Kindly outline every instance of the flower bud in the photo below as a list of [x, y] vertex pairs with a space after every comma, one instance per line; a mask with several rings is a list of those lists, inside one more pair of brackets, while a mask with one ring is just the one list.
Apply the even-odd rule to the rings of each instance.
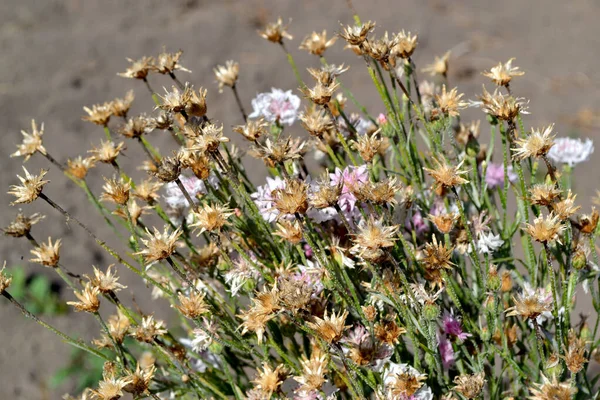
[[425, 319], [431, 321], [433, 321], [437, 319], [440, 315], [440, 307], [435, 304], [425, 304], [423, 308], [423, 314]]
[[587, 258], [585, 253], [582, 249], [578, 249], [573, 256], [572, 263], [573, 267], [578, 270], [584, 269], [587, 264]]
[[223, 345], [219, 343], [216, 341], [212, 341], [211, 345], [210, 343], [208, 350], [209, 348], [210, 353], [217, 355], [222, 353], [223, 349]]

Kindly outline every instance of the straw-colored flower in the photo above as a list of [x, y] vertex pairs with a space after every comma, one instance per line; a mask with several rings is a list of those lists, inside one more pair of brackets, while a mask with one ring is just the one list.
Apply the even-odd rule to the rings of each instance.
[[257, 389], [259, 389], [266, 398], [271, 398], [273, 393], [279, 390], [279, 388], [285, 380], [287, 376], [287, 370], [283, 364], [279, 364], [274, 370], [268, 363], [264, 362], [263, 365], [262, 371], [259, 370], [257, 376], [252, 382], [255, 383]]
[[128, 287], [117, 282], [119, 278], [113, 270], [114, 264], [110, 264], [107, 268], [106, 272], [103, 272], [94, 266], [93, 267], [94, 273], [94, 277], [90, 277], [86, 275], [84, 275], [89, 281], [92, 286], [97, 288], [101, 293], [105, 293], [116, 292]]
[[177, 52], [173, 53], [166, 52], [163, 47], [163, 51], [158, 55], [154, 63], [154, 70], [161, 74], [172, 74], [176, 71], [192, 72], [184, 67], [178, 62], [183, 54], [183, 50], [178, 50]]
[[28, 161], [31, 156], [37, 152], [39, 152], [42, 154], [46, 154], [46, 150], [42, 142], [42, 136], [44, 132], [44, 126], [43, 122], [38, 130], [35, 120], [32, 119], [31, 124], [32, 129], [30, 133], [24, 130], [20, 130], [23, 136], [23, 140], [21, 144], [17, 146], [18, 150], [11, 155], [11, 157], [21, 156], [24, 157], [24, 161]]
[[46, 217], [40, 213], [35, 213], [29, 216], [25, 216], [20, 210], [15, 218], [7, 227], [0, 229], [5, 235], [15, 237], [22, 237], [27, 235], [30, 231], [33, 225], [34, 225]]
[[91, 109], [84, 106], [83, 108], [87, 115], [83, 116], [82, 119], [83, 120], [91, 122], [97, 125], [104, 126], [106, 127], [110, 119], [113, 114], [110, 102], [102, 104], [94, 104]]
[[575, 214], [581, 207], [579, 206], [575, 206], [576, 195], [573, 195], [571, 191], [569, 190], [566, 198], [552, 205], [552, 210], [558, 217], [561, 221], [565, 221]]
[[403, 29], [400, 33], [398, 33], [395, 39], [395, 44], [391, 51], [392, 56], [407, 59], [412, 55], [416, 48], [418, 43], [418, 35], [412, 35], [410, 31], [406, 33]]
[[122, 135], [128, 138], [134, 138], [139, 139], [143, 135], [147, 134], [151, 132], [155, 129], [154, 119], [148, 117], [144, 114], [139, 115], [128, 119], [125, 125], [121, 126], [118, 132]]
[[348, 25], [343, 27], [342, 31], [339, 35], [349, 44], [354, 46], [358, 46], [362, 45], [367, 38], [368, 34], [373, 30], [375, 26], [374, 22], [369, 21], [359, 25]]
[[303, 230], [298, 221], [294, 221], [280, 220], [277, 224], [277, 229], [273, 234], [280, 237], [284, 240], [294, 245], [298, 244], [302, 241], [303, 237]]
[[274, 190], [272, 193], [275, 208], [282, 214], [286, 215], [304, 214], [308, 208], [308, 201], [307, 186], [305, 182], [297, 179], [286, 180], [284, 188]]
[[327, 364], [328, 366], [329, 359], [326, 353], [322, 352], [314, 347], [310, 359], [304, 359], [300, 361], [302, 369], [301, 370], [301, 375], [292, 378], [301, 385], [295, 392], [309, 392], [320, 389], [327, 381], [325, 377], [328, 371]]
[[84, 158], [81, 156], [77, 156], [76, 158], [67, 160], [67, 172], [73, 176], [79, 179], [84, 179], [87, 175], [90, 169], [94, 167], [96, 160], [93, 156]]
[[531, 134], [525, 137], [520, 138], [515, 141], [516, 147], [512, 149], [514, 153], [513, 158], [520, 160], [530, 157], [538, 158], [546, 156], [554, 144], [554, 137], [556, 136], [551, 134], [554, 126], [553, 124], [545, 128], [542, 133], [541, 130], [532, 128]]
[[198, 292], [193, 292], [188, 296], [182, 293], [178, 293], [178, 299], [180, 304], [175, 306], [184, 316], [190, 319], [195, 319], [199, 317], [204, 314], [208, 313], [210, 309], [204, 299], [205, 298], [205, 294]]
[[291, 40], [294, 38], [287, 31], [288, 25], [283, 25], [282, 17], [279, 17], [275, 23], [268, 23], [263, 31], [259, 31], [259, 35], [265, 39], [270, 41], [274, 43], [283, 44], [283, 39]]
[[224, 86], [234, 87], [237, 81], [239, 73], [239, 63], [231, 60], [227, 60], [224, 66], [219, 64], [214, 70], [215, 75], [216, 79], [219, 85], [219, 92], [223, 91]]
[[181, 228], [169, 233], [167, 226], [162, 233], [154, 227], [154, 233], [152, 233], [146, 228], [147, 239], [140, 239], [147, 248], [135, 254], [138, 254], [143, 256], [146, 263], [149, 263], [167, 258], [175, 251], [177, 239], [178, 240], [182, 233]]
[[455, 186], [462, 185], [469, 182], [469, 181], [461, 176], [467, 174], [468, 171], [460, 169], [465, 160], [461, 161], [457, 166], [451, 166], [445, 161], [442, 163], [433, 156], [434, 168], [424, 168], [424, 170], [430, 174], [434, 179], [436, 183], [436, 192], [440, 195]]
[[156, 337], [166, 334], [168, 332], [163, 321], [159, 320], [155, 320], [152, 315], [143, 317], [142, 322], [129, 334], [133, 337], [138, 341], [148, 343], [152, 343]]
[[459, 116], [459, 109], [465, 108], [468, 104], [459, 100], [465, 95], [462, 93], [458, 93], [456, 87], [447, 93], [445, 84], [443, 85], [441, 94], [435, 96], [436, 101], [441, 111], [446, 115], [453, 117]]
[[459, 393], [463, 396], [468, 399], [476, 399], [481, 393], [483, 389], [486, 382], [485, 378], [485, 374], [482, 372], [475, 374], [463, 374], [455, 377], [454, 380], [455, 385], [454, 390]]
[[130, 196], [130, 192], [131, 186], [130, 182], [124, 181], [122, 177], [118, 179], [114, 178], [108, 179], [104, 177], [105, 184], [103, 186], [103, 192], [100, 197], [100, 200], [105, 201], [109, 201], [117, 204], [122, 206], [127, 204]]
[[0, 294], [7, 290], [10, 285], [12, 281], [12, 277], [7, 275], [5, 272], [6, 265], [6, 261], [4, 261], [3, 266], [0, 270]]
[[541, 315], [552, 310], [553, 306], [552, 302], [553, 302], [551, 294], [547, 290], [541, 289], [534, 290], [525, 290], [520, 294], [513, 298], [514, 306], [506, 309], [506, 316], [520, 316], [526, 319], [536, 320]]
[[181, 164], [180, 160], [178, 156], [172, 157], [163, 157], [158, 164], [155, 171], [151, 171], [152, 175], [153, 175], [163, 182], [171, 182], [176, 180], [180, 176], [181, 172]]
[[587, 351], [586, 347], [586, 343], [585, 339], [578, 337], [577, 333], [572, 329], [568, 332], [568, 345], [565, 350], [564, 356], [562, 357], [565, 361], [567, 368], [572, 374], [577, 374], [583, 369], [584, 365], [588, 360], [585, 355]]
[[225, 137], [223, 134], [223, 126], [210, 123], [207, 123], [201, 130], [201, 134], [194, 138], [194, 143], [191, 147], [192, 150], [198, 150], [203, 153], [211, 154], [217, 151], [221, 145], [221, 144], [229, 142], [229, 138]]
[[79, 292], [77, 291], [74, 292], [75, 296], [80, 300], [77, 302], [67, 302], [68, 305], [72, 305], [76, 311], [81, 311], [85, 312], [94, 313], [98, 311], [100, 305], [100, 301], [98, 297], [100, 293], [99, 287], [94, 286], [90, 283], [86, 283], [83, 290]]
[[233, 127], [233, 131], [238, 133], [248, 140], [252, 142], [256, 142], [260, 137], [268, 133], [268, 129], [269, 125], [265, 122], [264, 118], [260, 118], [255, 120], [248, 120], [245, 125], [240, 125]]
[[257, 143], [252, 149], [254, 155], [258, 158], [262, 158], [266, 165], [273, 167], [278, 165], [282, 165], [285, 161], [298, 159], [301, 158], [305, 151], [306, 142], [301, 140], [300, 138], [293, 139], [289, 136], [285, 137], [279, 137], [277, 140], [273, 141], [269, 138], [267, 138], [264, 144]]
[[128, 113], [135, 98], [133, 90], [129, 90], [126, 94], [124, 98], [115, 98], [109, 103], [111, 112], [113, 116], [126, 118]]
[[374, 132], [370, 134], [359, 135], [356, 141], [352, 142], [354, 149], [359, 152], [360, 156], [366, 163], [370, 163], [376, 155], [381, 153], [382, 149], [385, 147], [386, 143], [385, 139], [380, 136], [380, 131], [379, 129]]
[[336, 343], [342, 338], [343, 334], [350, 326], [344, 325], [345, 322], [348, 315], [348, 311], [341, 312], [336, 315], [335, 310], [329, 316], [327, 310], [326, 310], [323, 318], [315, 317], [315, 322], [307, 322], [307, 326], [312, 329], [324, 340], [329, 343]]
[[93, 147], [91, 150], [87, 151], [92, 154], [93, 160], [102, 162], [103, 163], [112, 164], [125, 148], [124, 142], [116, 143], [112, 141], [107, 141], [101, 140], [100, 147]]
[[150, 71], [154, 70], [154, 58], [144, 56], [136, 61], [127, 57], [127, 61], [131, 64], [125, 72], [116, 74], [122, 77], [145, 80], [147, 76]]
[[48, 244], [42, 242], [38, 247], [36, 247], [30, 251], [32, 255], [37, 256], [29, 261], [35, 262], [43, 265], [49, 267], [57, 267], [60, 257], [61, 239], [57, 239], [53, 244], [50, 236], [48, 239]]
[[233, 210], [217, 204], [212, 205], [206, 204], [191, 213], [193, 221], [190, 225], [190, 227], [194, 227], [199, 229], [198, 235], [204, 232], [211, 232], [220, 231], [222, 227], [226, 225], [228, 218], [234, 214]]
[[511, 58], [505, 64], [499, 62], [497, 66], [493, 67], [490, 71], [486, 71], [481, 74], [491, 79], [496, 85], [501, 86], [508, 86], [511, 81], [513, 77], [525, 75], [523, 71], [519, 71], [519, 67], [513, 67], [512, 62], [516, 58]]
[[24, 203], [30, 203], [36, 200], [42, 192], [43, 188], [49, 181], [43, 179], [47, 172], [47, 170], [42, 169], [39, 175], [33, 175], [29, 173], [27, 169], [23, 167], [25, 173], [25, 177], [17, 176], [21, 183], [21, 185], [12, 185], [7, 193], [17, 197], [11, 204], [12, 205]]
[[305, 37], [301, 44], [299, 48], [307, 51], [311, 54], [319, 56], [322, 56], [327, 48], [331, 47], [337, 39], [336, 35], [328, 40], [326, 30], [324, 30], [320, 33], [314, 31], [310, 34]]
[[433, 63], [426, 66], [422, 69], [423, 72], [427, 72], [432, 76], [439, 75], [443, 76], [447, 76], [448, 68], [448, 62], [450, 57], [451, 51], [447, 51], [442, 57], [435, 57], [435, 61]]
[[551, 380], [542, 374], [543, 383], [539, 384], [533, 384], [536, 386], [528, 389], [532, 395], [528, 398], [531, 400], [572, 400], [577, 390], [576, 388], [572, 387], [569, 382], [559, 382], [556, 376], [552, 376]]
[[135, 200], [133, 200], [128, 202], [126, 206], [120, 207], [119, 207], [111, 213], [118, 216], [122, 218], [126, 221], [129, 221], [129, 217], [131, 217], [131, 221], [134, 226], [138, 226], [139, 218], [143, 215], [148, 214], [148, 210], [153, 209], [149, 206], [144, 206], [140, 207]]
[[146, 202], [151, 204], [155, 202], [160, 196], [158, 192], [162, 186], [162, 183], [153, 180], [150, 178], [143, 181], [137, 185], [132, 195]]
[[534, 219], [533, 224], [525, 223], [525, 231], [536, 241], [547, 244], [556, 241], [560, 242], [559, 236], [566, 227], [561, 222], [560, 218], [552, 212], [545, 217], [541, 214], [536, 218]]
[[129, 381], [129, 382], [124, 388], [125, 391], [134, 395], [134, 397], [143, 395], [148, 394], [148, 390], [151, 382], [156, 372], [156, 367], [153, 363], [149, 365], [143, 366], [138, 362], [135, 372], [130, 372], [123, 378]]
[[102, 381], [98, 383], [99, 387], [95, 390], [91, 390], [92, 395], [98, 400], [115, 400], [119, 399], [124, 395], [123, 390], [131, 381], [129, 377], [125, 377], [117, 378], [114, 375], [110, 374], [110, 376], [104, 376]]

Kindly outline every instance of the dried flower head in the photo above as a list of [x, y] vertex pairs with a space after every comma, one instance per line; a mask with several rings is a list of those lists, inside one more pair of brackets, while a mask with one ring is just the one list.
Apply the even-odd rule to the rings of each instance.
[[194, 138], [194, 143], [191, 149], [194, 150], [198, 150], [204, 153], [210, 154], [218, 151], [219, 147], [222, 143], [226, 143], [229, 142], [229, 138], [223, 136], [223, 127], [221, 124], [220, 126], [212, 123], [207, 123], [202, 129], [201, 134]]
[[146, 179], [137, 185], [132, 195], [150, 204], [153, 204], [160, 196], [158, 192], [162, 186], [162, 183], [153, 180], [150, 178]]
[[432, 242], [426, 244], [423, 250], [423, 255], [422, 262], [428, 274], [427, 279], [436, 282], [441, 282], [440, 272], [445, 269], [451, 269], [455, 265], [451, 260], [454, 249], [449, 245], [437, 241], [436, 236], [432, 235]]
[[146, 228], [147, 239], [140, 239], [147, 248], [135, 254], [143, 255], [146, 263], [149, 263], [167, 258], [175, 251], [176, 243], [179, 237], [182, 233], [181, 229], [177, 229], [170, 234], [166, 225], [162, 233], [154, 227], [154, 233], [152, 233]]
[[154, 63], [154, 70], [161, 74], [172, 74], [176, 71], [192, 72], [184, 67], [178, 62], [183, 54], [183, 50], [179, 50], [174, 53], [167, 53], [163, 47], [163, 51], [158, 55]]
[[181, 164], [180, 160], [178, 156], [174, 156], [172, 157], [163, 157], [160, 161], [157, 167], [156, 171], [150, 172], [162, 182], [171, 182], [176, 180], [180, 176], [181, 172]]
[[178, 293], [178, 299], [180, 304], [175, 306], [184, 316], [190, 319], [194, 319], [198, 318], [202, 315], [210, 312], [210, 308], [204, 300], [205, 296], [202, 292], [194, 291], [188, 296], [182, 293]]
[[382, 249], [392, 247], [397, 239], [397, 235], [400, 227], [396, 225], [387, 226], [383, 224], [383, 217], [377, 221], [372, 215], [369, 219], [361, 221], [358, 228], [358, 232], [354, 235], [352, 251], [367, 261], [375, 262], [384, 258], [385, 254]]
[[529, 388], [530, 393], [533, 395], [528, 398], [531, 400], [571, 400], [575, 394], [577, 390], [571, 386], [570, 382], [559, 382], [556, 376], [553, 376], [551, 381], [546, 376], [542, 375], [543, 382], [540, 384], [535, 384], [535, 388]]
[[539, 183], [541, 184], [536, 184], [531, 187], [529, 193], [530, 191], [529, 199], [532, 204], [550, 207], [554, 204], [555, 200], [560, 199], [561, 191], [553, 184], [543, 183]]
[[129, 90], [126, 94], [124, 98], [116, 98], [109, 103], [110, 109], [113, 116], [126, 118], [128, 113], [135, 98], [133, 90]]
[[84, 275], [89, 281], [92, 287], [96, 287], [101, 293], [105, 293], [116, 292], [127, 287], [117, 282], [119, 278], [112, 269], [116, 265], [112, 264], [107, 267], [106, 272], [103, 272], [94, 266], [93, 265], [94, 275], [93, 279], [86, 275]]
[[156, 337], [166, 334], [167, 330], [163, 321], [159, 320], [155, 320], [152, 315], [144, 317], [143, 316], [142, 323], [137, 326], [133, 330], [130, 335], [140, 342], [152, 343]]
[[318, 56], [322, 56], [327, 48], [331, 47], [337, 39], [336, 35], [328, 40], [326, 30], [324, 30], [320, 33], [314, 31], [310, 34], [305, 37], [301, 44], [299, 48], [307, 51], [311, 54]]
[[165, 130], [169, 130], [173, 129], [173, 125], [174, 121], [172, 115], [168, 112], [163, 110], [153, 119], [153, 124], [156, 129]]
[[335, 91], [339, 87], [339, 83], [334, 83], [328, 86], [326, 86], [319, 82], [312, 88], [301, 88], [300, 91], [309, 99], [314, 103], [318, 105], [325, 105], [329, 103]]
[[10, 155], [13, 157], [24, 157], [24, 161], [28, 161], [31, 156], [37, 152], [45, 155], [47, 153], [45, 148], [42, 142], [42, 136], [44, 132], [44, 126], [43, 122], [38, 130], [36, 122], [32, 118], [31, 125], [32, 128], [30, 133], [24, 130], [21, 130], [21, 134], [23, 135], [23, 140], [21, 144], [17, 146], [18, 150]]
[[301, 226], [298, 221], [294, 221], [280, 220], [277, 224], [277, 229], [273, 234], [280, 237], [284, 240], [294, 245], [298, 244], [302, 241], [303, 237], [303, 231]]
[[84, 158], [81, 156], [77, 156], [76, 158], [67, 160], [67, 172], [73, 176], [79, 179], [84, 179], [87, 175], [89, 170], [95, 165], [96, 161], [94, 157], [90, 157]]
[[127, 57], [127, 60], [131, 65], [127, 68], [125, 72], [116, 74], [122, 77], [136, 79], [145, 80], [150, 71], [155, 70], [154, 63], [154, 58], [144, 56], [136, 61]]
[[473, 104], [480, 104], [484, 112], [495, 117], [500, 120], [505, 121], [512, 121], [520, 114], [528, 114], [526, 104], [523, 98], [515, 98], [510, 95], [502, 94], [497, 88], [492, 95], [483, 86], [483, 94], [479, 97], [481, 101]]
[[483, 389], [486, 382], [485, 378], [485, 374], [483, 372], [479, 372], [479, 373], [471, 375], [467, 374], [460, 375], [455, 377], [454, 380], [455, 385], [454, 390], [459, 393], [463, 396], [468, 399], [476, 399], [481, 393]]
[[455, 135], [456, 141], [465, 147], [469, 142], [478, 138], [480, 133], [480, 129], [481, 121], [477, 120], [478, 121], [473, 121], [467, 125], [460, 123], [459, 128]]
[[387, 30], [384, 35], [378, 39], [372, 38], [363, 42], [362, 46], [364, 51], [371, 57], [375, 60], [379, 61], [385, 70], [389, 70], [390, 66], [395, 67], [395, 58], [392, 57], [390, 58], [391, 49], [396, 45], [396, 39], [394, 36], [390, 41]]
[[124, 395], [123, 390], [130, 382], [130, 378], [126, 377], [116, 378], [114, 374], [108, 374], [104, 373], [103, 376], [103, 380], [98, 383], [99, 387], [95, 390], [90, 390], [91, 394], [93, 395], [96, 400], [115, 400], [119, 399]]
[[156, 371], [156, 367], [153, 363], [149, 365], [143, 366], [138, 362], [135, 372], [130, 372], [124, 377], [130, 382], [124, 388], [125, 392], [131, 393], [135, 396], [140, 396], [148, 393], [149, 386], [154, 376]]
[[91, 109], [84, 106], [83, 108], [87, 115], [83, 116], [82, 120], [88, 121], [98, 125], [106, 127], [112, 115], [111, 103], [104, 103], [102, 104], [94, 104]]
[[12, 205], [26, 203], [30, 203], [36, 200], [42, 192], [43, 188], [49, 181], [43, 179], [47, 172], [47, 170], [42, 169], [39, 175], [31, 175], [24, 166], [25, 177], [17, 176], [21, 183], [21, 185], [12, 185], [9, 189], [8, 194], [15, 196], [17, 199], [10, 203]]
[[240, 326], [242, 329], [242, 336], [248, 332], [252, 332], [256, 333], [258, 342], [261, 343], [266, 329], [267, 322], [271, 320], [274, 316], [273, 315], [250, 309], [237, 316], [243, 320], [243, 322]]
[[49, 267], [57, 267], [60, 257], [61, 239], [57, 239], [53, 244], [52, 240], [49, 236], [48, 240], [48, 244], [43, 243], [30, 251], [37, 258], [30, 259], [31, 262], [35, 262], [43, 265]]
[[293, 37], [287, 31], [288, 25], [283, 25], [282, 17], [278, 17], [277, 22], [267, 24], [263, 31], [259, 31], [259, 35], [265, 39], [270, 41], [274, 43], [283, 44], [283, 39], [293, 40]]
[[374, 22], [369, 21], [359, 25], [348, 25], [342, 28], [342, 33], [341, 31], [339, 35], [349, 44], [355, 46], [360, 46], [364, 43], [367, 38], [368, 34], [373, 30], [375, 26]]
[[199, 88], [198, 91], [194, 91], [192, 86], [189, 100], [186, 105], [185, 111], [188, 115], [198, 117], [204, 117], [207, 112], [207, 104], [206, 100], [207, 94], [207, 89]]
[[556, 203], [552, 204], [552, 210], [558, 217], [561, 221], [565, 221], [575, 214], [581, 207], [579, 206], [575, 206], [575, 202], [576, 196], [572, 194], [570, 189], [567, 194], [567, 197], [560, 201]]
[[380, 131], [379, 129], [374, 132], [370, 134], [359, 135], [356, 141], [353, 141], [353, 148], [358, 151], [361, 157], [365, 162], [369, 163], [373, 160], [376, 155], [381, 153], [386, 144], [385, 140], [380, 135]]
[[455, 213], [442, 213], [444, 214], [432, 215], [428, 215], [428, 219], [432, 222], [439, 231], [444, 234], [449, 233], [453, 228], [455, 224], [459, 219], [459, 215]]
[[328, 343], [337, 343], [342, 337], [346, 329], [350, 327], [344, 325], [346, 319], [348, 315], [348, 311], [346, 310], [337, 314], [337, 316], [334, 310], [329, 317], [327, 310], [326, 310], [323, 318], [315, 317], [315, 322], [307, 322], [307, 326], [312, 329], [324, 340]]
[[269, 138], [267, 138], [264, 144], [257, 143], [253, 148], [253, 153], [257, 158], [262, 158], [266, 165], [273, 167], [280, 165], [289, 160], [300, 159], [305, 151], [306, 142], [303, 141], [299, 138], [293, 139], [289, 136], [285, 137], [279, 137], [277, 140], [273, 141]]
[[148, 117], [144, 114], [139, 115], [128, 119], [124, 126], [120, 126], [119, 133], [128, 138], [139, 138], [143, 135], [152, 132], [155, 128], [154, 119]]
[[405, 364], [396, 364], [392, 363], [384, 375], [384, 385], [388, 390], [389, 398], [397, 399], [410, 398], [422, 388], [424, 387], [427, 376], [428, 375], [419, 373], [417, 370]]
[[301, 375], [292, 377], [301, 385], [295, 392], [309, 392], [320, 389], [327, 381], [324, 376], [328, 373], [327, 366], [329, 360], [327, 354], [318, 350], [314, 347], [310, 359], [302, 359], [300, 362], [302, 368]]
[[391, 53], [393, 57], [399, 57], [405, 59], [410, 58], [416, 48], [418, 41], [418, 35], [411, 35], [411, 32], [406, 32], [403, 30], [399, 33], [398, 33], [395, 39], [395, 44], [392, 49]]
[[238, 78], [239, 72], [239, 63], [231, 60], [227, 60], [224, 66], [219, 64], [214, 70], [215, 75], [217, 81], [219, 85], [219, 92], [222, 92], [224, 86], [228, 86], [233, 88], [236, 84]]
[[169, 111], [175, 113], [185, 112], [187, 106], [190, 102], [194, 91], [193, 87], [186, 83], [185, 87], [181, 91], [177, 86], [172, 86], [171, 91], [169, 91], [165, 88], [163, 88], [166, 93], [162, 96], [158, 95], [162, 101], [158, 107], [163, 110]]
[[281, 214], [286, 215], [304, 214], [308, 208], [308, 203], [307, 186], [305, 182], [297, 179], [287, 179], [284, 188], [274, 190], [272, 194], [274, 201], [274, 206]]
[[526, 287], [522, 293], [513, 298], [514, 306], [506, 309], [506, 316], [520, 316], [526, 319], [534, 320], [542, 314], [552, 310], [552, 295], [547, 290], [543, 289], [530, 290]]
[[315, 107], [309, 107], [299, 116], [301, 123], [304, 128], [311, 136], [315, 137], [320, 138], [326, 133], [330, 132], [333, 128], [333, 123], [327, 112], [320, 110]]
[[514, 151], [513, 158], [520, 160], [530, 157], [538, 158], [546, 156], [554, 144], [553, 140], [555, 135], [551, 135], [554, 125], [552, 124], [545, 128], [543, 132], [532, 128], [531, 134], [525, 137], [517, 139], [515, 143], [517, 147], [511, 149]]
[[28, 235], [33, 225], [34, 225], [46, 217], [40, 213], [35, 213], [29, 216], [26, 216], [19, 210], [15, 218], [7, 227], [0, 229], [5, 235], [15, 237], [22, 237]]
[[227, 225], [228, 218], [234, 214], [233, 210], [217, 204], [212, 205], [208, 204], [204, 204], [203, 206], [191, 212], [193, 222], [188, 226], [200, 229], [199, 230], [198, 234], [205, 232], [211, 232], [220, 231], [223, 226]]
[[347, 67], [342, 64], [340, 65], [328, 64], [319, 68], [308, 68], [307, 70], [311, 76], [315, 79], [317, 83], [327, 87], [332, 85], [335, 82], [336, 78], [349, 69], [349, 67]]
[[233, 127], [233, 131], [238, 133], [248, 140], [252, 142], [256, 142], [260, 137], [268, 133], [268, 128], [269, 126], [262, 117], [256, 120], [248, 120], [245, 125], [240, 125]]
[[470, 182], [461, 176], [468, 173], [468, 171], [460, 169], [465, 160], [461, 161], [457, 166], [451, 166], [445, 160], [443, 163], [439, 161], [434, 157], [432, 159], [435, 164], [434, 169], [424, 168], [434, 179], [436, 182], [436, 194], [441, 195], [455, 186], [464, 184]]
[[449, 116], [454, 117], [459, 116], [459, 112], [458, 110], [466, 107], [468, 103], [460, 101], [464, 94], [459, 94], [456, 87], [449, 92], [446, 91], [446, 87], [447, 86], [443, 85], [441, 94], [436, 94], [435, 97], [437, 103], [442, 113]]
[[541, 214], [536, 218], [534, 219], [533, 224], [526, 223], [525, 230], [534, 240], [546, 244], [556, 241], [560, 242], [559, 236], [566, 227], [562, 224], [560, 218], [552, 212], [545, 217]]
[[135, 200], [131, 200], [126, 206], [127, 208], [123, 207], [119, 207], [111, 213], [114, 215], [116, 215], [122, 218], [126, 221], [128, 221], [131, 216], [131, 221], [134, 226], [138, 226], [139, 219], [142, 215], [147, 214], [151, 207], [145, 206], [140, 207]]
[[109, 164], [112, 164], [122, 152], [125, 148], [124, 142], [116, 143], [112, 141], [106, 141], [102, 140], [100, 146], [101, 147], [94, 147], [90, 150], [88, 152], [92, 154], [93, 160], [98, 161]]
[[109, 201], [117, 204], [122, 206], [127, 204], [130, 196], [130, 192], [131, 186], [130, 182], [124, 181], [122, 177], [118, 179], [114, 178], [108, 179], [104, 176], [105, 185], [104, 183], [103, 188], [104, 192], [100, 195], [100, 200], [105, 201]]
[[273, 370], [268, 363], [264, 362], [262, 371], [259, 370], [257, 376], [252, 382], [255, 383], [257, 389], [261, 391], [265, 398], [271, 398], [272, 394], [278, 391], [280, 386], [285, 380], [287, 376], [287, 371], [284, 365], [280, 364]]
[[85, 312], [94, 313], [98, 311], [100, 305], [100, 301], [98, 297], [101, 291], [90, 283], [86, 283], [82, 291], [75, 291], [74, 294], [80, 300], [77, 302], [67, 302], [68, 305], [72, 305], [77, 312], [81, 311]]
[[12, 277], [7, 275], [5, 272], [6, 265], [6, 261], [4, 261], [3, 266], [0, 270], [0, 294], [2, 294], [10, 285], [12, 281]]
[[496, 85], [501, 86], [508, 86], [511, 81], [513, 77], [525, 75], [523, 71], [519, 71], [519, 67], [512, 67], [512, 61], [516, 58], [511, 58], [505, 64], [499, 62], [497, 66], [493, 67], [490, 71], [483, 72], [482, 74], [487, 77], [491, 79]]
[[599, 221], [600, 215], [597, 210], [593, 206], [591, 214], [584, 214], [579, 216], [577, 224], [578, 229], [584, 234], [591, 234], [596, 231], [597, 226]]
[[401, 335], [407, 332], [403, 327], [398, 326], [394, 320], [388, 320], [375, 324], [375, 337], [382, 342], [387, 344], [391, 346], [398, 344], [400, 335]]
[[586, 343], [585, 339], [578, 337], [574, 330], [570, 328], [568, 335], [568, 345], [565, 350], [564, 356], [560, 357], [564, 359], [568, 370], [573, 374], [577, 374], [583, 369], [584, 365], [588, 360], [585, 355], [587, 351], [586, 347]]
[[448, 71], [448, 62], [450, 57], [451, 51], [447, 51], [442, 57], [435, 57], [435, 61], [431, 64], [428, 65], [421, 70], [424, 72], [428, 72], [431, 76], [440, 75], [446, 78]]

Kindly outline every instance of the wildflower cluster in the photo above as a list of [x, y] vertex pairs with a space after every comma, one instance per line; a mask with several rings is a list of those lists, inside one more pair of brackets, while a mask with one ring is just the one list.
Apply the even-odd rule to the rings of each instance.
[[[128, 393], [135, 398], [222, 399], [387, 399], [400, 400], [529, 398], [539, 400], [598, 397], [598, 379], [589, 379], [590, 357], [598, 358], [597, 319], [593, 331], [575, 316], [577, 297], [590, 297], [597, 313], [600, 302], [596, 245], [599, 212], [581, 214], [570, 181], [572, 169], [594, 155], [591, 139], [557, 138], [553, 127], [524, 129], [528, 102], [517, 96], [521, 71], [509, 59], [482, 73], [496, 87], [467, 102], [449, 78], [450, 52], [419, 70], [411, 57], [418, 48], [418, 36], [406, 31], [376, 36], [374, 21], [343, 26], [335, 36], [324, 31], [308, 33], [298, 48], [318, 57], [304, 81], [289, 49], [293, 39], [281, 17], [258, 34], [284, 51], [298, 81], [261, 93], [246, 105], [236, 85], [244, 76], [244, 66], [231, 60], [213, 69], [217, 84], [210, 90], [180, 79], [182, 51], [133, 60], [120, 76], [138, 81], [157, 105], [149, 114], [129, 115], [134, 95], [85, 108], [85, 119], [103, 131], [89, 152], [58, 162], [43, 145], [44, 125], [33, 122], [13, 157], [43, 157], [85, 192], [96, 215], [125, 240], [126, 253], [116, 249], [45, 193], [47, 171], [25, 171], [7, 191], [15, 198], [11, 205], [45, 202], [49, 210], [90, 236], [115, 263], [102, 268], [90, 265], [89, 274], [77, 275], [60, 259], [66, 239], [50, 237], [45, 243], [34, 232], [45, 216], [20, 212], [2, 232], [14, 238], [26, 237], [33, 246], [31, 261], [55, 271], [73, 291], [72, 307], [98, 320], [99, 334], [90, 344], [79, 341], [34, 318], [70, 343], [105, 361], [103, 379], [78, 398], [118, 399]], [[327, 49], [340, 43], [364, 60], [366, 72], [382, 97], [382, 104], [365, 106], [342, 85], [350, 68], [326, 62]], [[154, 301], [170, 303], [174, 316], [168, 324], [153, 317], [153, 304], [128, 305], [118, 273], [127, 268], [152, 289]], [[210, 98], [218, 92], [228, 92], [241, 113], [222, 123], [211, 118]], [[139, 166], [149, 177], [136, 182], [118, 163], [134, 145], [145, 151]], [[241, 151], [229, 143], [232, 135], [247, 143], [248, 154], [265, 162], [265, 181], [244, 168]], [[481, 122], [463, 122], [460, 112], [467, 107], [481, 108], [492, 128], [480, 131]], [[173, 138], [173, 153], [162, 154], [150, 143], [163, 130]], [[10, 294], [11, 279], [0, 269], [0, 294], [31, 316]], [[87, 183], [91, 175], [104, 177], [102, 193], [94, 193]], [[158, 79], [167, 88], [159, 96], [149, 83]], [[427, 72], [429, 81], [416, 79], [419, 71]]]

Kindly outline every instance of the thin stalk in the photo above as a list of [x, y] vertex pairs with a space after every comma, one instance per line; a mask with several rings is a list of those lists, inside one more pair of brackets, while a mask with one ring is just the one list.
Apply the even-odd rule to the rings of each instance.
[[245, 110], [237, 89], [237, 87], [235, 84], [231, 87], [237, 104], [237, 105], [241, 113], [245, 123], [246, 121], [247, 123], [247, 114]]

